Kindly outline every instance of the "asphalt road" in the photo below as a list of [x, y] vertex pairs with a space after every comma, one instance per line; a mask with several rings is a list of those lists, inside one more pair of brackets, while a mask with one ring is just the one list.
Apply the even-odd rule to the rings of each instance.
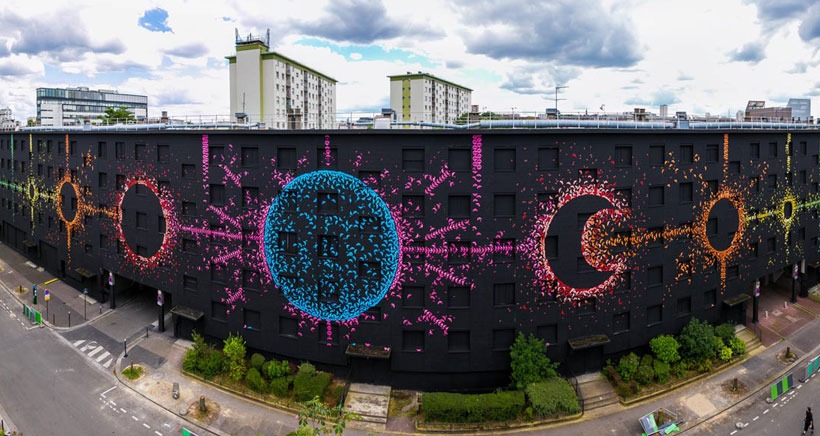
[[91, 358], [76, 351], [70, 342], [48, 329], [42, 328], [29, 329], [29, 324], [21, 321], [16, 311], [19, 307], [6, 292], [0, 292], [0, 299], [5, 303], [0, 309], [0, 397], [0, 403], [18, 430], [31, 435], [59, 434], [64, 435], [179, 435], [184, 422], [128, 389], [118, 387], [115, 377]]

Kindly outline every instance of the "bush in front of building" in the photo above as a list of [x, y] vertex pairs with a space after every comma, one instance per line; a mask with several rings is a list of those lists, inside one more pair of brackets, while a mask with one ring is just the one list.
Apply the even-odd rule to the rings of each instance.
[[265, 363], [265, 357], [258, 353], [253, 353], [249, 361], [251, 368], [254, 368], [262, 374], [262, 369]]
[[652, 351], [658, 359], [669, 364], [671, 364], [680, 360], [679, 350], [680, 345], [673, 335], [660, 335], [650, 340], [650, 347]]
[[244, 380], [246, 385], [253, 390], [260, 393], [264, 393], [266, 390], [266, 382], [262, 377], [260, 373], [256, 368], [252, 367], [247, 372]]
[[632, 380], [636, 373], [638, 369], [640, 363], [640, 359], [636, 354], [632, 352], [620, 358], [617, 370], [619, 375], [624, 382], [628, 382]]
[[272, 359], [264, 364], [262, 372], [264, 374], [271, 380], [283, 377], [289, 376], [291, 372], [290, 364], [286, 361], [279, 361]]
[[554, 377], [545, 381], [533, 383], [527, 386], [525, 391], [527, 400], [535, 415], [541, 417], [547, 417], [559, 415], [574, 414], [580, 412], [580, 408], [577, 396], [570, 383], [563, 379], [558, 377]]
[[282, 377], [271, 379], [268, 383], [269, 392], [277, 397], [284, 398], [288, 396], [290, 389], [292, 383], [294, 378], [291, 376], [285, 376], [287, 377]]
[[728, 344], [732, 351], [735, 356], [743, 356], [746, 352], [746, 344], [741, 338], [733, 337]]
[[714, 329], [708, 322], [699, 320], [693, 317], [688, 324], [683, 329], [677, 339], [680, 344], [683, 357], [699, 362], [709, 359], [715, 356], [716, 351]]
[[671, 365], [668, 363], [659, 359], [655, 359], [653, 362], [653, 367], [655, 375], [656, 380], [661, 384], [667, 383], [670, 378], [671, 369]]
[[655, 375], [653, 367], [653, 359], [650, 354], [646, 354], [642, 356], [642, 357], [636, 373], [635, 374], [635, 380], [641, 385], [648, 385], [654, 382], [655, 378]]
[[528, 338], [523, 333], [519, 332], [515, 341], [510, 348], [511, 366], [511, 383], [517, 389], [522, 390], [532, 383], [545, 380], [557, 376], [557, 372], [558, 362], [554, 363], [546, 356], [547, 346], [545, 342], [531, 334]]
[[729, 344], [730, 340], [735, 337], [735, 328], [733, 324], [724, 323], [715, 327], [714, 332], [715, 336], [719, 337], [725, 344]]
[[246, 370], [246, 349], [245, 340], [239, 335], [230, 334], [224, 341], [223, 352], [227, 358], [228, 370], [230, 378], [235, 381], [243, 380]]
[[422, 407], [426, 421], [458, 423], [469, 423], [513, 420], [521, 413], [525, 405], [525, 395], [523, 391], [504, 391], [485, 394], [465, 394], [434, 392], [430, 393], [424, 393], [422, 397]]
[[317, 371], [314, 365], [307, 362], [300, 365], [293, 382], [293, 389], [294, 397], [297, 402], [303, 402], [308, 401], [316, 397], [322, 398], [331, 381], [331, 375], [325, 372]]

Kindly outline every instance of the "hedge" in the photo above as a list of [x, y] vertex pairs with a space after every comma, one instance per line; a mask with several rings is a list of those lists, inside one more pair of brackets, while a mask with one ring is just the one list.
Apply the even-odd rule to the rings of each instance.
[[427, 421], [452, 422], [456, 423], [468, 422], [508, 421], [516, 418], [523, 409], [525, 404], [524, 391], [507, 391], [487, 394], [424, 393], [422, 397], [422, 404], [425, 417]]
[[293, 377], [288, 376], [286, 377], [281, 377], [270, 380], [268, 384], [270, 393], [278, 397], [283, 398], [288, 396], [289, 389], [291, 384], [293, 380]]
[[552, 416], [556, 414], [572, 414], [580, 412], [580, 408], [576, 394], [571, 385], [564, 379], [557, 377], [544, 381], [530, 384], [525, 390], [527, 398], [535, 414], [541, 417]]
[[266, 385], [264, 380], [261, 375], [257, 369], [252, 367], [247, 372], [245, 376], [245, 382], [248, 387], [257, 392], [263, 393], [266, 389]]
[[299, 372], [294, 379], [294, 397], [297, 402], [305, 402], [317, 397], [321, 398], [331, 381], [331, 374], [317, 371], [314, 375], [310, 375], [306, 372]]

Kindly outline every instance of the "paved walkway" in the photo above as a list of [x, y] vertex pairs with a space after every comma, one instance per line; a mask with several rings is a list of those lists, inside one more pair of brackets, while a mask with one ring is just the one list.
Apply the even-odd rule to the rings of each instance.
[[[297, 427], [293, 411], [281, 410], [225, 392], [180, 373], [182, 359], [191, 342], [173, 338], [170, 332], [161, 333], [142, 327], [134, 328], [127, 341], [127, 357], [120, 345], [123, 332], [114, 329], [120, 309], [111, 311], [92, 300], [85, 301], [80, 292], [40, 269], [13, 250], [0, 243], [0, 286], [20, 301], [18, 311], [22, 313], [22, 304], [32, 305], [31, 284], [51, 291], [46, 325], [57, 330], [82, 352], [89, 354], [102, 366], [111, 370], [121, 370], [132, 363], [144, 365], [148, 374], [134, 383], [120, 377], [121, 383], [169, 411], [190, 421], [191, 429], [200, 434], [237, 435], [284, 435]], [[773, 381], [793, 370], [796, 380], [805, 367], [806, 359], [820, 354], [817, 337], [820, 326], [820, 304], [800, 297], [797, 304], [785, 303], [790, 297], [790, 291], [774, 287], [762, 290], [760, 304], [761, 321], [755, 330], [765, 339], [764, 344], [744, 361], [730, 368], [669, 393], [653, 397], [642, 404], [624, 408], [620, 403], [589, 411], [579, 420], [540, 427], [493, 433], [542, 434], [549, 428], [549, 434], [640, 434], [638, 417], [658, 407], [665, 407], [677, 412], [685, 422], [682, 426], [683, 433], [698, 433], [704, 430], [701, 424], [732, 409], [735, 405], [747, 399], [764, 400]], [[211, 405], [219, 409], [219, 413], [209, 422], [195, 421], [189, 411], [203, 394]], [[384, 431], [378, 434], [407, 434], [412, 432], [412, 421], [390, 418]], [[722, 385], [736, 377], [749, 389], [746, 395], [735, 397], [726, 394]], [[801, 359], [787, 366], [776, 358], [788, 345]], [[358, 429], [356, 423], [352, 423], [344, 434], [357, 435], [375, 434], [372, 430]], [[173, 399], [171, 393], [174, 382], [180, 385], [180, 399]], [[46, 314], [43, 295], [39, 293], [36, 308]], [[22, 293], [16, 291], [21, 285], [25, 288]], [[84, 310], [88, 317], [87, 323], [83, 318]], [[71, 328], [67, 323], [71, 312]]]

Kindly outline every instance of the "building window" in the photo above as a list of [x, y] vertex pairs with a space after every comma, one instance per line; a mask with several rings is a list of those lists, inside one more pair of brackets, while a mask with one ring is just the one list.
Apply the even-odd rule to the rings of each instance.
[[559, 246], [558, 241], [559, 235], [549, 235], [544, 238], [544, 249], [545, 255], [547, 259], [557, 259], [558, 257]]
[[462, 149], [448, 149], [448, 168], [452, 171], [471, 171], [471, 154], [469, 149], [460, 148]]
[[719, 148], [718, 144], [707, 144], [706, 147], [705, 159], [707, 163], [714, 163], [719, 162]]
[[339, 253], [339, 237], [332, 235], [318, 235], [318, 253], [320, 257], [333, 258], [338, 257]]
[[418, 286], [406, 285], [402, 287], [402, 300], [404, 308], [422, 308], [424, 305], [424, 286]]
[[208, 162], [209, 166], [216, 166], [225, 162], [224, 151], [224, 146], [208, 146]]
[[679, 197], [681, 203], [692, 203], [693, 199], [693, 182], [684, 182], [679, 184]]
[[549, 325], [537, 326], [536, 331], [536, 336], [544, 341], [548, 345], [552, 344], [556, 344], [558, 341], [558, 331], [557, 324], [551, 324]]
[[296, 148], [281, 148], [277, 150], [277, 168], [285, 170], [295, 170], [297, 165], [296, 152]]
[[107, 185], [107, 173], [103, 172], [99, 172], [101, 173], [98, 173], [98, 187], [106, 187]]
[[424, 149], [403, 149], [402, 152], [402, 169], [406, 171], [424, 171]]
[[317, 149], [316, 169], [334, 169], [338, 168], [338, 150], [335, 148], [327, 148], [323, 147]]
[[283, 252], [287, 254], [296, 254], [297, 252], [296, 243], [297, 245], [297, 234], [294, 232], [288, 232], [280, 231], [278, 235], [279, 237], [279, 249]]
[[[107, 143], [102, 141], [97, 143], [97, 157], [100, 159], [106, 159], [107, 157]], [[40, 147], [41, 143], [38, 143], [38, 152], [41, 152]]]
[[465, 308], [469, 308], [470, 304], [470, 292], [468, 287], [454, 286], [450, 286], [447, 291], [447, 308], [457, 308], [461, 309]]
[[497, 264], [504, 263], [510, 263], [515, 262], [516, 248], [516, 240], [512, 238], [500, 238], [495, 241], [495, 250], [493, 254], [493, 262]]
[[425, 341], [425, 331], [402, 331], [402, 350], [412, 352], [420, 352], [424, 351]]
[[653, 305], [648, 307], [647, 308], [647, 326], [653, 326], [662, 323], [662, 305]]
[[294, 318], [280, 316], [279, 321], [279, 335], [284, 337], [296, 339], [298, 336], [298, 321]]
[[500, 172], [504, 172], [515, 171], [516, 167], [516, 154], [515, 149], [494, 149], [494, 167], [495, 171]]
[[254, 187], [242, 186], [242, 196], [241, 205], [243, 208], [247, 208], [252, 207], [257, 204], [257, 202], [259, 195], [259, 187]]
[[371, 187], [381, 187], [381, 171], [358, 170], [358, 178], [362, 181], [367, 185]]
[[141, 143], [136, 143], [135, 146], [134, 158], [136, 161], [140, 161], [145, 160], [146, 154], [145, 156], [146, 150], [146, 145]]
[[772, 190], [776, 190], [777, 188], [777, 175], [775, 174], [769, 174], [767, 177], [767, 189]]
[[210, 271], [211, 281], [215, 283], [221, 284], [225, 284], [228, 276], [227, 266], [215, 264], [216, 263], [210, 263], [209, 267]]
[[630, 330], [630, 312], [628, 311], [613, 315], [612, 326], [612, 330], [614, 334], [617, 334], [627, 332]]
[[694, 157], [693, 146], [689, 144], [685, 144], [680, 146], [680, 157], [679, 159], [681, 164], [692, 164], [694, 161]]
[[213, 320], [221, 322], [227, 322], [227, 304], [217, 301], [212, 301], [211, 308], [211, 315]]
[[559, 148], [556, 146], [549, 147], [543, 147], [538, 149], [538, 170], [543, 171], [550, 170], [554, 170], [559, 168]]
[[625, 207], [632, 207], [632, 201], [631, 188], [615, 188], [615, 194], [616, 198], [624, 202]]
[[627, 145], [621, 146], [615, 146], [615, 167], [632, 167], [632, 147]]
[[754, 160], [758, 160], [760, 157], [760, 144], [758, 143], [750, 143], [749, 147], [749, 151], [750, 159]]
[[651, 145], [649, 148], [649, 163], [654, 166], [661, 166], [665, 164], [665, 147], [662, 145]]
[[196, 176], [196, 169], [195, 165], [191, 164], [182, 164], [181, 169], [181, 177], [185, 179], [194, 179]]
[[170, 158], [170, 146], [167, 144], [157, 144], [157, 163], [165, 163], [169, 162]]
[[492, 347], [493, 351], [508, 351], [513, 344], [515, 340], [515, 329], [494, 329], [493, 334], [492, 341], [493, 339]]
[[196, 241], [191, 239], [183, 238], [182, 243], [182, 248], [183, 252], [193, 254], [198, 253], [198, 245]]
[[470, 195], [448, 195], [448, 217], [455, 218], [470, 218]]
[[198, 279], [192, 276], [184, 275], [183, 278], [183, 289], [187, 291], [198, 292]]
[[332, 192], [317, 192], [318, 212], [319, 214], [332, 215], [338, 214], [339, 204], [338, 197], [338, 193]]
[[778, 156], [778, 147], [777, 142], [770, 142], [768, 145], [768, 157], [771, 158], [777, 158]]
[[148, 221], [147, 214], [142, 212], [137, 211], [136, 214], [136, 228], [144, 230], [148, 228]]
[[450, 330], [448, 336], [448, 352], [470, 352], [470, 331], [456, 331]]
[[774, 254], [776, 251], [776, 237], [769, 237], [766, 242], [767, 250], [767, 254]]
[[649, 189], [649, 197], [648, 206], [664, 206], [664, 186], [651, 186]]
[[498, 307], [511, 306], [515, 305], [515, 283], [497, 283], [493, 285], [493, 302], [494, 306]]
[[184, 201], [182, 203], [182, 212], [183, 216], [187, 216], [192, 217], [197, 215], [196, 208], [196, 203], [192, 202]]
[[256, 168], [259, 164], [259, 151], [258, 147], [241, 147], [241, 166], [248, 168]]
[[691, 315], [691, 297], [682, 297], [677, 300], [677, 316], [679, 317]]
[[591, 314], [596, 312], [596, 298], [585, 298], [578, 302], [577, 310], [577, 314], [582, 315]]
[[509, 217], [515, 215], [515, 194], [494, 194], [494, 215], [497, 217]]
[[470, 262], [471, 258], [471, 243], [468, 241], [449, 241], [447, 244], [448, 249], [447, 260], [449, 264], [466, 264]]
[[209, 196], [210, 204], [214, 206], [223, 206], [225, 203], [225, 186], [218, 184], [211, 184], [209, 187]]
[[659, 286], [663, 284], [663, 265], [655, 265], [657, 266], [652, 266], [648, 268], [647, 273], [647, 285], [651, 287], [652, 286]]

